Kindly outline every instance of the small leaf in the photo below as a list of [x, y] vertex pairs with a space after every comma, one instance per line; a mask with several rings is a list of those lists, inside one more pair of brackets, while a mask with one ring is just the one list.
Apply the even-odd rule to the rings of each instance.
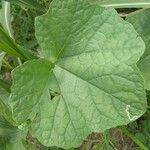
[[[134, 29], [132, 25], [120, 18], [115, 10], [111, 8], [103, 8], [97, 5], [92, 5], [86, 0], [52, 0], [49, 11], [44, 15], [36, 18], [36, 36], [42, 48], [41, 54], [43, 59], [29, 61], [13, 70], [12, 75], [13, 81], [11, 99], [13, 110], [13, 115], [17, 123], [21, 124], [25, 122], [29, 119], [32, 121], [31, 125], [32, 135], [38, 138], [39, 141], [46, 146], [56, 146], [64, 148], [76, 147], [80, 145], [83, 140], [92, 132], [102, 132], [108, 129], [119, 125], [126, 124], [140, 117], [146, 110], [146, 97], [143, 80], [137, 67], [136, 63], [144, 52], [145, 44]], [[50, 90], [60, 94], [54, 95], [53, 100], [50, 101]]]
[[130, 22], [134, 27], [139, 34], [143, 39], [146, 45], [146, 49], [144, 55], [143, 55], [138, 63], [138, 66], [140, 70], [141, 70], [143, 75], [145, 79], [146, 89], [149, 90], [150, 90], [150, 30], [149, 26], [150, 20], [150, 9], [147, 9], [143, 11], [139, 11], [138, 13], [134, 13], [128, 16], [126, 20]]

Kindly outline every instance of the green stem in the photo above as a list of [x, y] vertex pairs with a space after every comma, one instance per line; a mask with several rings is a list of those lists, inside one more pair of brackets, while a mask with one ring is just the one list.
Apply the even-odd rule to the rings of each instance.
[[10, 89], [11, 85], [10, 84], [6, 82], [1, 79], [0, 80], [0, 86], [8, 92], [10, 92]]
[[129, 137], [134, 143], [138, 145], [141, 150], [149, 150], [142, 142], [135, 137], [132, 133], [128, 131], [126, 127], [120, 127], [121, 131]]

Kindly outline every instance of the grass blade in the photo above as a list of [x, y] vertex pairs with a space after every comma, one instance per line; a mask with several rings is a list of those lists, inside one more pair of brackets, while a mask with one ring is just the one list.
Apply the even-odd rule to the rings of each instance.
[[5, 52], [16, 57], [18, 57], [26, 60], [31, 59], [37, 58], [33, 55], [33, 54], [26, 50], [25, 50], [17, 45], [12, 38], [8, 36], [6, 32], [0, 27], [0, 50]]

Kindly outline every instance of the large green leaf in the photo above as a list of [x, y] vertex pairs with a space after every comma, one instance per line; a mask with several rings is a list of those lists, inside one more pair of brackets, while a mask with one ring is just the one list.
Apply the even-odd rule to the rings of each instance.
[[150, 7], [150, 0], [88, 0], [92, 3], [96, 3], [102, 5], [100, 6], [108, 7], [123, 8], [131, 8], [135, 7], [136, 8], [141, 7], [139, 8], [146, 7]]
[[87, 135], [92, 132], [102, 132], [112, 127], [129, 123], [142, 115], [146, 109], [146, 100], [143, 80], [136, 65], [137, 62], [144, 51], [145, 46], [142, 40], [135, 31], [132, 25], [120, 18], [115, 10], [110, 8], [109, 9], [103, 8], [97, 5], [91, 5], [85, 0], [54, 0], [51, 4], [49, 11], [44, 15], [36, 19], [36, 36], [42, 48], [41, 52], [43, 59], [29, 61], [18, 67], [12, 73], [13, 81], [11, 99], [13, 107], [13, 114], [16, 121], [21, 124], [30, 119], [32, 122], [31, 126], [33, 135], [42, 143], [47, 146], [57, 146], [65, 148], [78, 146]]
[[127, 18], [127, 22], [128, 20], [131, 24], [132, 23], [136, 30], [140, 35], [143, 39], [146, 45], [146, 50], [144, 54], [138, 63], [138, 66], [142, 72], [145, 79], [146, 88], [149, 90], [150, 90], [150, 30], [149, 26], [150, 20], [150, 9], [145, 9], [147, 10], [141, 11], [138, 13], [134, 13], [130, 15]]

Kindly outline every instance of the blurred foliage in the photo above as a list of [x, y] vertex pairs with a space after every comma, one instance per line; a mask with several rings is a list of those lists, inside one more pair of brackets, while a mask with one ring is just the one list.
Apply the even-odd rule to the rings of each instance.
[[[36, 10], [28, 8], [22, 7], [16, 5], [12, 5], [11, 11], [12, 15], [12, 25], [14, 33], [14, 36], [17, 43], [22, 46], [26, 49], [30, 49], [36, 52], [39, 47], [36, 39], [35, 36], [34, 21], [35, 17], [41, 15], [42, 13]], [[51, 0], [37, 0], [38, 3], [45, 7], [45, 9], [46, 11], [49, 7], [49, 3], [50, 5]]]

